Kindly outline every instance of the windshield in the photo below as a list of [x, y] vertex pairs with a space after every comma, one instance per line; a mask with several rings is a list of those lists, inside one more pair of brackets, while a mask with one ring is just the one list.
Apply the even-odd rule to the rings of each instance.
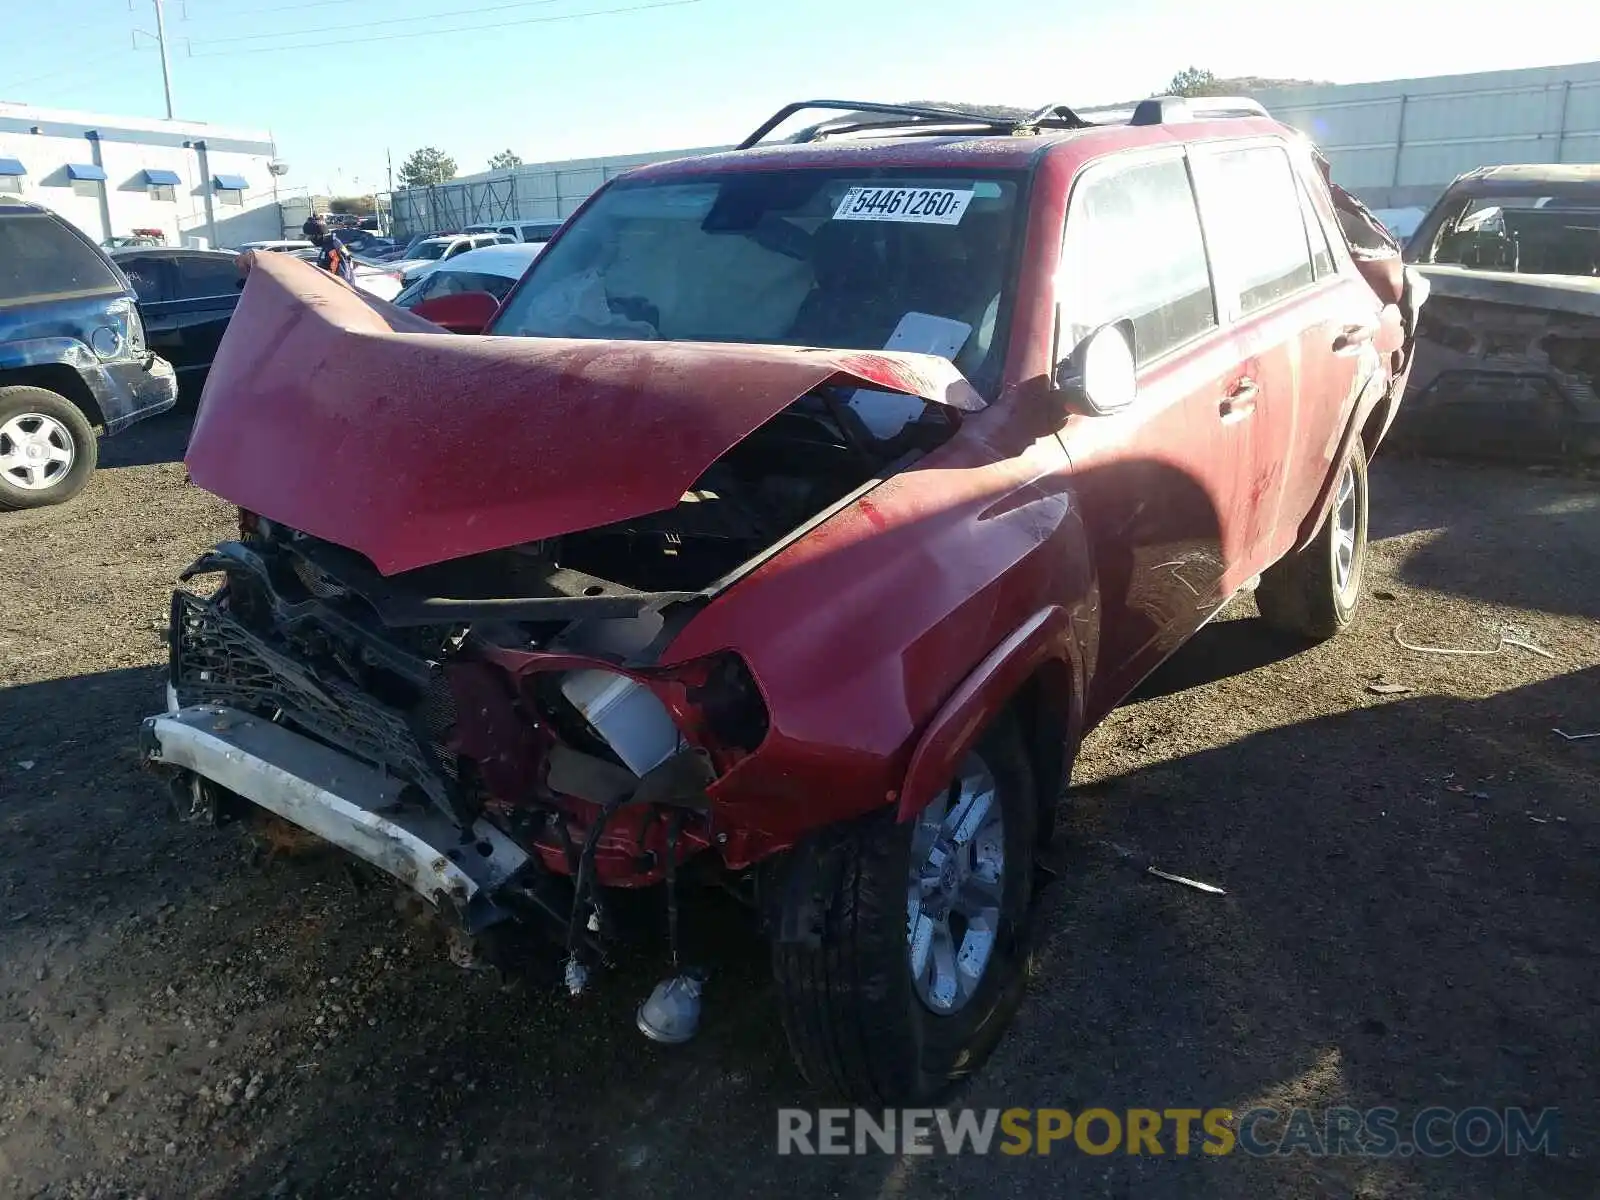
[[918, 351], [949, 357], [974, 383], [999, 369], [1020, 187], [1018, 176], [936, 175], [858, 170], [846, 172], [804, 170], [620, 183], [601, 194], [542, 255], [495, 323], [493, 333], [545, 337], [736, 342]]
[[437, 260], [443, 257], [452, 244], [452, 240], [442, 239], [425, 241], [418, 244], [408, 253], [408, 257], [421, 260]]
[[1464, 203], [1438, 228], [1427, 261], [1479, 269], [1522, 273], [1585, 276], [1600, 275], [1600, 193], [1591, 200], [1532, 196], [1480, 196]]

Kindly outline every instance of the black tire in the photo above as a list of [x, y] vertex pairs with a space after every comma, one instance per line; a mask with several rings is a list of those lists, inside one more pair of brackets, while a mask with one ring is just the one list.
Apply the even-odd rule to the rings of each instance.
[[992, 776], [1003, 825], [1004, 866], [995, 943], [988, 964], [966, 1004], [945, 1016], [934, 1011], [919, 995], [912, 976], [908, 939], [908, 888], [911, 877], [911, 842], [917, 822], [897, 823], [890, 811], [794, 851], [781, 897], [783, 911], [773, 936], [773, 962], [785, 1030], [796, 1063], [809, 1083], [862, 1105], [933, 1102], [986, 1061], [1020, 1003], [1028, 975], [1028, 921], [1033, 899], [1033, 863], [1038, 805], [1029, 762], [1013, 722], [1006, 720], [987, 731], [976, 752]]
[[58, 473], [47, 475], [43, 486], [34, 488], [21, 485], [21, 474], [6, 469], [0, 461], [0, 508], [9, 510], [37, 508], [61, 503], [78, 495], [86, 485], [96, 466], [98, 447], [93, 430], [80, 408], [58, 393], [34, 386], [18, 385], [0, 388], [0, 460], [14, 449], [12, 440], [4, 431], [20, 418], [20, 428], [29, 433], [48, 431], [51, 445], [64, 448], [71, 454], [71, 461]]
[[[1301, 552], [1291, 554], [1264, 572], [1255, 596], [1260, 615], [1270, 625], [1320, 642], [1334, 636], [1351, 622], [1360, 603], [1367, 554], [1369, 496], [1367, 462], [1359, 437], [1353, 444], [1335, 486], [1335, 500], [1317, 535]], [[1341, 587], [1339, 561], [1341, 527], [1354, 531], [1349, 566]], [[1341, 499], [1347, 471], [1353, 488], [1353, 510], [1343, 522]]]

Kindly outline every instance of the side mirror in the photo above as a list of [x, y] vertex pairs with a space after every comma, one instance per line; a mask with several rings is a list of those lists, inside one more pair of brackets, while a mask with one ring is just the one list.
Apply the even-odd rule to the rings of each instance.
[[1091, 415], [1108, 415], [1132, 405], [1137, 393], [1137, 367], [1134, 353], [1132, 322], [1122, 321], [1099, 327], [1078, 343], [1070, 355], [1057, 363], [1054, 380], [1056, 389], [1068, 406]]
[[499, 304], [489, 292], [471, 291], [437, 296], [420, 302], [411, 309], [413, 313], [453, 333], [464, 334], [480, 334], [491, 322], [498, 312]]

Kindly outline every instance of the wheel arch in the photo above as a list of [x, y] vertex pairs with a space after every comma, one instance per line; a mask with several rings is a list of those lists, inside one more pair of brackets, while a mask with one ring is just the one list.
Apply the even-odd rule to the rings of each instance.
[[[1381, 432], [1387, 428], [1391, 402], [1383, 387], [1385, 373], [1379, 368], [1368, 373], [1357, 393], [1357, 398], [1318, 492], [1316, 500], [1303, 520], [1290, 553], [1301, 551], [1312, 541], [1321, 527], [1332, 505], [1340, 470], [1355, 440], [1360, 437], [1365, 445], [1371, 445], [1366, 440], [1367, 431], [1374, 426]], [[1399, 403], [1396, 395], [1392, 403]]]
[[961, 761], [1000, 713], [1011, 710], [1019, 721], [1020, 731], [1034, 769], [1042, 804], [1054, 802], [1070, 768], [1070, 754], [1081, 736], [1083, 720], [1084, 670], [1072, 617], [1066, 608], [1054, 605], [1039, 609], [982, 659], [940, 707], [916, 742], [898, 795], [897, 820], [906, 821], [918, 815], [947, 784]]
[[11, 362], [0, 360], [0, 388], [14, 386], [34, 386], [57, 393], [78, 407], [93, 428], [102, 428], [105, 423], [104, 413], [93, 389], [78, 368], [64, 358], [52, 361]]

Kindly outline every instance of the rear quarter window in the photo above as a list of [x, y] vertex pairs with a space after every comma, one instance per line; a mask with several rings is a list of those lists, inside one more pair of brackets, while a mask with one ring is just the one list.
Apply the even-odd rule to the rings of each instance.
[[123, 294], [126, 289], [122, 279], [100, 253], [59, 220], [43, 212], [0, 213], [0, 306], [10, 306], [29, 302], [104, 294]]

